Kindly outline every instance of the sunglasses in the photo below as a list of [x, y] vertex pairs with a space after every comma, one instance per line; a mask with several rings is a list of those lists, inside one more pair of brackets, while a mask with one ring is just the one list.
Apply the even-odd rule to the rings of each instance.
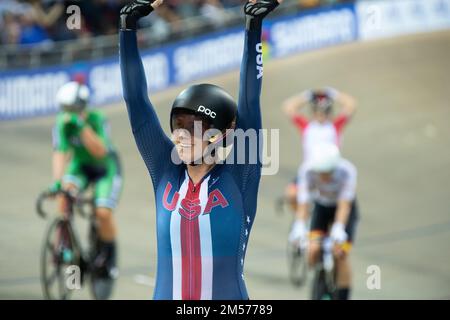
[[196, 131], [202, 133], [202, 135], [211, 127], [210, 123], [201, 116], [195, 114], [185, 113], [175, 113], [172, 117], [171, 121], [172, 127], [173, 132], [178, 129], [183, 129], [188, 131], [192, 136]]

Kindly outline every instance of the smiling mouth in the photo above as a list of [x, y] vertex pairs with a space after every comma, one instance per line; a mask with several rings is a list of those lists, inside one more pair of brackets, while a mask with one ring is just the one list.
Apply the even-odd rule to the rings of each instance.
[[194, 145], [190, 144], [180, 143], [182, 142], [178, 143], [179, 146], [183, 148], [190, 148]]

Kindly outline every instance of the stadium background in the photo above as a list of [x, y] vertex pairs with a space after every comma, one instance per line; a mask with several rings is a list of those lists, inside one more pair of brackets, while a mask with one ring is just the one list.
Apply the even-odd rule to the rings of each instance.
[[[248, 250], [245, 269], [248, 288], [252, 299], [304, 299], [308, 297], [308, 288], [297, 290], [287, 280], [285, 248], [290, 216], [275, 214], [274, 202], [293, 175], [301, 158], [298, 133], [280, 111], [280, 103], [287, 97], [306, 88], [330, 85], [348, 92], [358, 99], [359, 111], [344, 136], [343, 154], [357, 165], [359, 172], [359, 198], [362, 216], [354, 252], [354, 298], [373, 299], [450, 298], [449, 244], [450, 228], [448, 191], [450, 178], [448, 141], [450, 136], [448, 92], [450, 88], [450, 0], [421, 1], [417, 0], [344, 2], [312, 1], [286, 1], [277, 15], [266, 23], [264, 35], [266, 55], [262, 101], [264, 128], [280, 128], [280, 169], [277, 175], [262, 177], [257, 217]], [[100, 26], [89, 25], [89, 16], [84, 17], [82, 30], [64, 35], [57, 34], [63, 16], [48, 25], [50, 18], [36, 18], [41, 3], [45, 13], [52, 9], [53, 1], [30, 1], [31, 7], [17, 1], [1, 1], [0, 100], [0, 170], [1, 174], [0, 247], [0, 298], [41, 298], [38, 266], [40, 245], [46, 224], [34, 214], [34, 199], [50, 183], [51, 129], [55, 107], [53, 97], [60, 84], [74, 77], [84, 77], [93, 91], [93, 105], [103, 107], [111, 122], [113, 139], [123, 158], [125, 178], [123, 198], [117, 212], [119, 228], [121, 276], [114, 297], [124, 299], [149, 299], [152, 295], [156, 253], [153, 192], [131, 135], [121, 93], [114, 16], [123, 1], [92, 1], [99, 6], [85, 11], [82, 5], [87, 1], [76, 1], [88, 15], [110, 12]], [[168, 129], [168, 109], [174, 97], [187, 84], [200, 81], [222, 85], [237, 97], [239, 63], [242, 46], [242, 15], [237, 1], [190, 1], [182, 10], [178, 1], [167, 1], [171, 5], [143, 25], [140, 38], [152, 98], [164, 127]], [[372, 264], [381, 268], [381, 290], [369, 290], [366, 285], [367, 269]], [[77, 297], [89, 297], [83, 290]], [[112, 5], [109, 11], [101, 6]]]

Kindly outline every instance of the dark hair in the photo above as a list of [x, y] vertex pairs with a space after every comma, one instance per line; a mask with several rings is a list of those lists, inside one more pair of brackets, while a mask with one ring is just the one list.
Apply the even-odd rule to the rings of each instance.
[[327, 114], [331, 113], [333, 105], [333, 101], [326, 92], [322, 91], [314, 91], [312, 96], [311, 103], [312, 108], [313, 112], [315, 112], [319, 111], [324, 113]]

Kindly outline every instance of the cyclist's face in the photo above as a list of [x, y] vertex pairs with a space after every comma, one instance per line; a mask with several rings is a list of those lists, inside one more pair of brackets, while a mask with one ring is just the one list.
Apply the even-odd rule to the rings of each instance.
[[315, 112], [314, 110], [313, 116], [314, 120], [319, 121], [317, 122], [321, 123], [325, 122], [330, 119], [330, 117], [329, 113], [326, 113], [322, 111], [318, 110], [316, 110]]
[[173, 130], [172, 135], [172, 139], [176, 147], [176, 149], [181, 160], [186, 163], [191, 163], [201, 158], [209, 143], [203, 136], [206, 130], [209, 129], [209, 125], [198, 116], [191, 114], [175, 114], [172, 118], [172, 126]]
[[75, 105], [65, 105], [61, 106], [62, 111], [72, 113], [81, 114], [85, 113], [86, 105], [79, 105], [73, 104]]
[[319, 173], [319, 180], [324, 183], [327, 183], [331, 181], [332, 177], [332, 175], [333, 171], [329, 171], [331, 172], [325, 172]]

